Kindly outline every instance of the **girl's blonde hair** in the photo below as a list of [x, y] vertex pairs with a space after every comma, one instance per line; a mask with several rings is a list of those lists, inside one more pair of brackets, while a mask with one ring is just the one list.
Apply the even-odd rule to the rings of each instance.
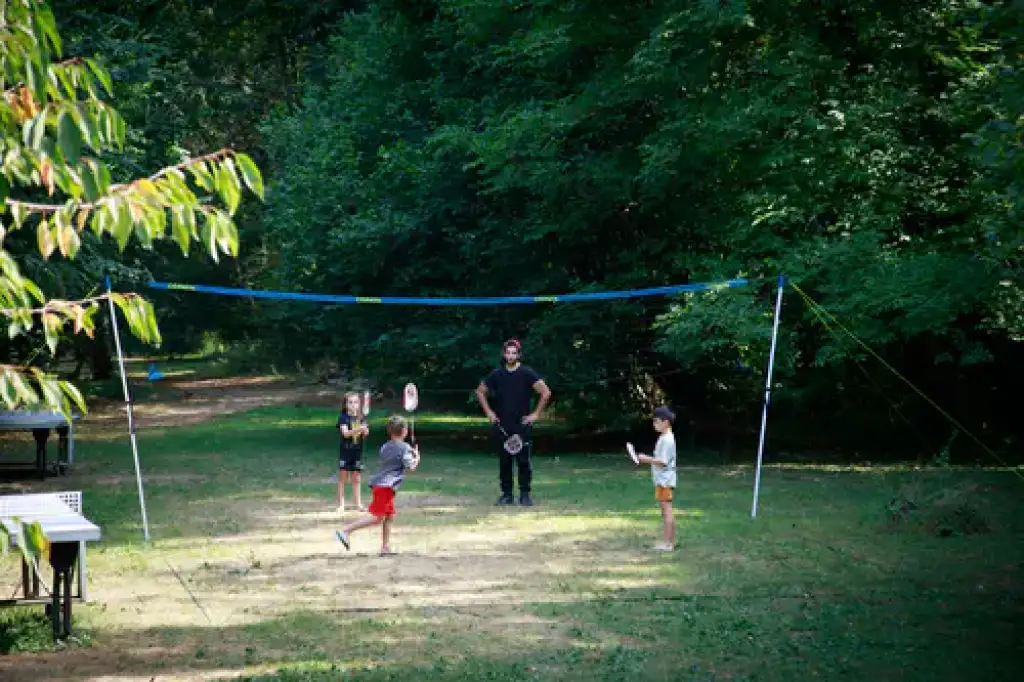
[[347, 410], [349, 400], [352, 398], [356, 398], [360, 400], [360, 408], [362, 407], [361, 398], [359, 393], [354, 391], [349, 391], [344, 394], [343, 400], [343, 404]]

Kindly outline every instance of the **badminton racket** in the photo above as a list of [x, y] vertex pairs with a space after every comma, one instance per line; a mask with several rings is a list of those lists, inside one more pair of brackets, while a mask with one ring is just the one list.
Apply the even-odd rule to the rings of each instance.
[[524, 442], [520, 434], [509, 435], [500, 422], [497, 422], [497, 426], [505, 437], [505, 441], [503, 443], [503, 447], [506, 452], [511, 455], [516, 455], [521, 452], [524, 446]]
[[404, 409], [410, 413], [410, 434], [413, 445], [416, 443], [415, 432], [415, 422], [414, 413], [418, 406], [418, 391], [416, 385], [410, 382], [405, 385], [403, 392], [403, 401]]
[[[364, 391], [362, 398], [361, 413], [363, 424], [368, 423], [368, 416], [370, 412], [371, 395], [369, 391]], [[361, 438], [362, 449], [362, 453], [365, 454], [365, 438]]]

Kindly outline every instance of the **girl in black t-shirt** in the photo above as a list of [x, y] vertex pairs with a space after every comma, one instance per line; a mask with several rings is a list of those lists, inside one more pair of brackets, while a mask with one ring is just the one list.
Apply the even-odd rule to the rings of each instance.
[[345, 509], [345, 485], [350, 481], [356, 508], [360, 511], [366, 511], [361, 501], [360, 479], [361, 481], [363, 443], [369, 434], [368, 422], [361, 413], [361, 400], [358, 393], [350, 392], [345, 394], [343, 411], [339, 415], [336, 426], [341, 433], [337, 494], [338, 513], [343, 513]]

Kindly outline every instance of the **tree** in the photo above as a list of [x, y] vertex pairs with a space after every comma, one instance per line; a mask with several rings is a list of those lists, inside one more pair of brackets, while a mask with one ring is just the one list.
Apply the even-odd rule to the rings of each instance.
[[[215, 261], [221, 253], [236, 255], [239, 239], [233, 218], [241, 199], [242, 183], [262, 198], [263, 184], [259, 169], [247, 155], [227, 149], [189, 159], [141, 178], [115, 182], [103, 152], [123, 148], [126, 132], [123, 118], [101, 98], [112, 93], [111, 76], [95, 61], [78, 58], [60, 61], [62, 45], [53, 14], [45, 3], [34, 0], [0, 0], [0, 61], [0, 114], [2, 167], [0, 193], [0, 311], [9, 322], [8, 333], [12, 340], [41, 333], [52, 354], [64, 333], [93, 335], [96, 329], [95, 317], [108, 297], [115, 302], [128, 321], [131, 332], [144, 342], [159, 343], [160, 337], [152, 305], [138, 294], [99, 294], [80, 301], [51, 298], [41, 286], [23, 274], [20, 263], [31, 254], [25, 247], [26, 234], [34, 229], [38, 256], [49, 262], [59, 256], [72, 261], [86, 244], [112, 237], [121, 252], [133, 237], [145, 247], [171, 236], [186, 256], [193, 241], [199, 240]], [[56, 379], [37, 365], [0, 364], [0, 396], [6, 408], [51, 409], [69, 415], [73, 404], [84, 412], [88, 409], [80, 392], [71, 382]], [[16, 545], [34, 571], [48, 552], [48, 542], [37, 523], [18, 525]], [[5, 527], [0, 535], [0, 554], [8, 550], [11, 540]], [[223, 208], [213, 204], [214, 197], [221, 200]]]
[[[907, 7], [879, 0], [796, 4], [779, 0], [535, 3], [492, 0], [376, 1], [340, 22], [320, 82], [307, 86], [301, 106], [270, 119], [265, 137], [276, 173], [265, 229], [275, 267], [265, 283], [275, 288], [381, 295], [508, 295], [629, 288], [748, 276], [761, 286], [676, 301], [464, 310], [336, 310], [266, 304], [265, 334], [284, 346], [297, 328], [316, 332], [303, 350], [386, 371], [386, 382], [413, 375], [427, 384], [472, 386], [502, 336], [526, 332], [532, 361], [551, 370], [557, 408], [598, 425], [637, 414], [644, 401], [625, 397], [653, 377], [672, 400], [752, 424], [771, 330], [771, 286], [780, 273], [791, 277], [939, 402], [973, 413], [967, 424], [993, 424], [993, 379], [1009, 389], [1020, 319], [1018, 210], [1006, 207], [1019, 199], [1019, 13], [990, 14], [988, 4], [930, 0]], [[792, 405], [794, 433], [803, 431], [809, 414], [853, 425], [851, 436], [880, 440], [893, 412], [858, 371], [865, 349], [819, 327], [813, 314], [792, 295], [786, 302], [778, 371], [787, 382], [775, 405]], [[899, 393], [921, 409], [902, 413], [926, 420], [932, 408], [901, 387]]]
[[[251, 157], [228, 148], [198, 156], [184, 154], [181, 162], [136, 179], [114, 178], [106, 155], [124, 148], [127, 130], [123, 118], [103, 99], [112, 93], [110, 74], [94, 60], [75, 57], [62, 61], [62, 43], [52, 11], [40, 0], [8, 0], [0, 3], [0, 37], [3, 41], [0, 113], [2, 167], [0, 181], [0, 311], [7, 320], [10, 339], [40, 334], [52, 352], [65, 333], [94, 335], [97, 315], [109, 295], [123, 313], [133, 334], [144, 342], [158, 344], [161, 340], [152, 305], [138, 294], [103, 293], [80, 300], [53, 298], [24, 272], [22, 261], [30, 256], [25, 244], [34, 232], [36, 255], [49, 262], [75, 259], [85, 243], [113, 242], [121, 252], [132, 239], [146, 249], [161, 240], [173, 239], [186, 257], [197, 240], [216, 262], [220, 254], [237, 255], [238, 233], [234, 218], [241, 200], [243, 185], [262, 198], [264, 181]], [[6, 408], [55, 409], [68, 414], [73, 403], [84, 412], [87, 408], [80, 393], [71, 382], [58, 380], [36, 365], [1, 364], [0, 395]]]

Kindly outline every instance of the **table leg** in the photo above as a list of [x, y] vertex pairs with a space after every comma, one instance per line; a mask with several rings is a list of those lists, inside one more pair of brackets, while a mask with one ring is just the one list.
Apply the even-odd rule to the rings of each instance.
[[53, 574], [53, 581], [51, 595], [51, 602], [49, 610], [49, 615], [52, 623], [53, 637], [54, 641], [60, 639], [61, 624], [60, 623], [62, 610], [60, 596], [62, 580], [60, 574], [55, 570]]
[[69, 433], [69, 427], [65, 426], [60, 426], [55, 429], [58, 436], [58, 453], [56, 465], [58, 474], [63, 473], [63, 462], [70, 466]]
[[30, 569], [26, 560], [22, 557], [21, 567], [22, 565], [22, 588], [23, 596], [27, 599], [37, 596], [32, 592], [31, 581], [35, 576], [30, 576]]
[[74, 570], [74, 562], [71, 566], [63, 575], [64, 584], [63, 589], [64, 596], [63, 631], [63, 635], [66, 639], [71, 633], [72, 609], [72, 574]]
[[55, 640], [70, 635], [72, 628], [72, 601], [71, 586], [72, 576], [79, 549], [79, 542], [52, 543], [50, 554], [50, 562], [54, 572], [51, 615]]
[[46, 444], [49, 437], [50, 428], [40, 428], [31, 430], [36, 443], [36, 468], [40, 479], [44, 479], [46, 467]]

